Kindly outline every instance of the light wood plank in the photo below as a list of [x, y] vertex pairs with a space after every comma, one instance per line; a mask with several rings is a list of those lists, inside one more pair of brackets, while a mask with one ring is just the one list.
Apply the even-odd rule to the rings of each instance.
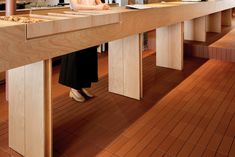
[[47, 14], [53, 16], [66, 17], [85, 17], [90, 15], [76, 15], [72, 14], [58, 13], [49, 13]]
[[[208, 48], [209, 52], [209, 58], [213, 58], [212, 57], [220, 60], [224, 60], [228, 61], [235, 62], [235, 47], [234, 43], [235, 37], [235, 30], [232, 30], [223, 37], [210, 45], [209, 46]], [[215, 51], [217, 54], [216, 56], [214, 53]]]
[[9, 146], [16, 151], [22, 155], [25, 155], [25, 105], [24, 107], [25, 99], [25, 70], [24, 66], [22, 67], [16, 68], [8, 71], [8, 78], [9, 106]]
[[[91, 17], [87, 16], [82, 16], [84, 17], [78, 17], [74, 19], [70, 18], [71, 19], [62, 20], [58, 20], [42, 22], [40, 23], [27, 25], [27, 38], [32, 38], [49, 35], [70, 31], [81, 29], [88, 28], [92, 26], [92, 21]], [[49, 18], [49, 16], [43, 16], [44, 18], [47, 17]], [[38, 15], [38, 17], [41, 17], [41, 15]], [[58, 16], [54, 16], [53, 19], [54, 17], [56, 18]], [[51, 20], [50, 18], [49, 20]]]
[[206, 18], [204, 15], [203, 17], [197, 18], [192, 20], [184, 21], [184, 39], [187, 40], [201, 41], [204, 42], [206, 41]]
[[[115, 40], [139, 33], [144, 32], [183, 21], [208, 15], [217, 12], [235, 7], [235, 1], [231, 0], [221, 0], [219, 1], [210, 1], [202, 3], [185, 3], [181, 2], [180, 5], [167, 7], [142, 10], [133, 10], [122, 8], [113, 8], [120, 16], [120, 23], [103, 25], [99, 27], [92, 27], [91, 29], [77, 30], [71, 30], [67, 32], [56, 34], [52, 34], [35, 39], [25, 40], [27, 32], [26, 29], [25, 24], [22, 25], [25, 27], [20, 28], [18, 23], [14, 26], [6, 25], [0, 29], [1, 36], [0, 37], [0, 42], [3, 45], [10, 45], [3, 48], [1, 52], [0, 65], [0, 71], [5, 71], [11, 68], [13, 68], [54, 57], [63, 55], [74, 51], [79, 50], [96, 45], [109, 41]], [[49, 12], [56, 12], [63, 13], [62, 9], [48, 10], [50, 9], [32, 13], [37, 14], [46, 14]], [[14, 51], [10, 47], [14, 47]], [[194, 12], [191, 10], [197, 10]], [[24, 38], [18, 38], [22, 36]], [[5, 40], [6, 38], [11, 40]]]
[[157, 41], [156, 47], [157, 53], [157, 66], [165, 67], [174, 69], [181, 70], [183, 69], [183, 23], [180, 23], [176, 24], [160, 28], [157, 29], [156, 33]]
[[206, 17], [207, 18], [206, 21], [207, 28], [207, 32], [213, 32], [220, 33], [221, 31], [221, 12], [219, 12], [211, 14]]
[[45, 151], [45, 134], [44, 129], [45, 131], [44, 118], [45, 111], [44, 104], [45, 100], [44, 93], [44, 63], [45, 62], [42, 61], [28, 65], [25, 66], [25, 120], [25, 156], [28, 157], [44, 157]]
[[141, 98], [143, 94], [142, 91], [142, 44], [141, 35], [135, 35], [124, 39], [123, 44], [124, 65], [124, 95], [129, 96], [133, 97], [131, 98], [139, 99]]
[[123, 58], [124, 58], [123, 53], [123, 39], [120, 39], [115, 41], [109, 42], [109, 53], [108, 58], [109, 56], [108, 63], [108, 67], [109, 73], [108, 71], [109, 77], [109, 91], [111, 92], [123, 94], [124, 88], [124, 70], [123, 72], [124, 67]]
[[[54, 15], [57, 13], [50, 13], [51, 15], [30, 14], [29, 16], [32, 17], [42, 19], [46, 21], [38, 23], [32, 24], [28, 24], [27, 27], [27, 38], [34, 38], [49, 35], [66, 32], [77, 30], [105, 25], [117, 23], [119, 23], [120, 19], [119, 17], [119, 13], [101, 14], [92, 13], [94, 14], [89, 13], [83, 14], [79, 12], [74, 12], [70, 11], [71, 14], [67, 14], [67, 16], [62, 16]], [[69, 12], [64, 12], [67, 13]]]
[[48, 15], [34, 14], [29, 14], [29, 17], [36, 18], [38, 18], [46, 21], [55, 20], [65, 20], [73, 17], [68, 17], [58, 16]]
[[154, 28], [154, 30], [147, 32], [147, 37], [148, 45], [148, 49], [153, 50], [151, 51], [156, 52], [156, 31]]
[[23, 155], [27, 157], [31, 157], [35, 156], [40, 157], [52, 157], [52, 119], [51, 96], [51, 61], [49, 60], [47, 61], [42, 61], [18, 68], [9, 71], [9, 110], [9, 121], [10, 125], [9, 130], [9, 142], [11, 147], [18, 152]]
[[134, 36], [126, 37], [126, 38], [110, 42], [109, 45], [109, 91], [112, 92], [123, 95], [133, 98], [138, 99], [140, 99], [142, 94], [142, 68], [141, 43], [140, 36], [138, 35], [132, 35]]
[[232, 9], [227, 9], [229, 10], [222, 11], [221, 15], [222, 25], [223, 26], [231, 26], [232, 24]]

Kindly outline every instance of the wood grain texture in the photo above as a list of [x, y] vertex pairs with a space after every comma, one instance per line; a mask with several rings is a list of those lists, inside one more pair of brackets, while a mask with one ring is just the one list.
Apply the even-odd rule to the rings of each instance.
[[45, 118], [44, 116], [45, 114], [44, 101], [45, 103], [44, 88], [44, 62], [42, 61], [40, 62], [39, 62], [28, 65], [25, 66], [25, 88], [24, 86], [25, 94], [25, 156], [32, 157], [36, 156], [40, 157], [44, 157], [45, 149], [45, 126], [44, 122]]
[[38, 157], [52, 157], [52, 120], [51, 97], [51, 60], [34, 63], [14, 69], [9, 70], [9, 107], [9, 143], [10, 147], [18, 152], [24, 156], [29, 157], [37, 156]]
[[35, 14], [31, 13], [32, 14], [27, 15], [32, 18], [37, 18], [42, 20], [42, 23], [44, 19], [46, 21], [57, 20], [64, 20], [69, 19], [69, 17], [65, 17], [61, 16], [62, 17], [58, 16], [48, 15], [39, 14]]
[[234, 29], [231, 31], [223, 37], [217, 41], [210, 45], [209, 46], [209, 53], [211, 57], [221, 60], [235, 62], [235, 47], [234, 43], [235, 37], [235, 31]]
[[[68, 93], [69, 89], [59, 84], [58, 79], [60, 67], [56, 66], [53, 71], [53, 86], [52, 84], [53, 97], [54, 145], [54, 157], [75, 156], [75, 157], [88, 156], [96, 156], [101, 150], [96, 147], [103, 148], [109, 144], [124, 130], [143, 114], [147, 111], [158, 101], [178, 84], [190, 75], [195, 70], [203, 64], [206, 60], [194, 58], [185, 58], [185, 71], [172, 71], [171, 69], [156, 67], [155, 65], [156, 59], [155, 55], [151, 55], [143, 60], [144, 64], [143, 66], [144, 70], [144, 97], [142, 101], [138, 101], [114, 94], [108, 92], [108, 82], [107, 71], [105, 71], [106, 76], [103, 76], [103, 71], [107, 68], [108, 56], [105, 52], [104, 54], [99, 54], [99, 68], [104, 68], [99, 73], [100, 78], [98, 83], [92, 85], [91, 91], [96, 95], [96, 97], [82, 104], [79, 104], [68, 97]], [[8, 147], [7, 138], [8, 134], [7, 130], [8, 126], [7, 121], [7, 103], [2, 101], [1, 100], [0, 106], [0, 149], [6, 151], [10, 156], [11, 154]], [[3, 101], [4, 99], [4, 88], [3, 84], [0, 88], [0, 96]], [[125, 142], [124, 138], [123, 142], [113, 146], [113, 150], [117, 148]], [[102, 128], [96, 129], [97, 125], [102, 126]], [[104, 126], [108, 131], [102, 129]], [[86, 141], [91, 141], [88, 145]], [[74, 134], [78, 135], [75, 139]], [[90, 122], [86, 121], [87, 118]]]
[[[227, 52], [226, 48], [231, 49], [233, 46], [233, 37], [232, 33], [234, 28], [234, 25], [227, 27], [229, 26], [224, 27], [223, 25], [221, 33], [207, 33], [207, 38], [206, 42], [200, 42], [184, 40], [184, 54], [188, 56], [193, 56], [203, 58], [210, 58], [215, 56], [213, 51], [210, 51], [209, 53], [209, 49], [213, 49], [213, 44], [214, 46], [225, 50], [215, 52], [218, 53], [217, 59], [223, 60], [226, 61], [232, 61], [232, 57], [230, 54], [230, 52]], [[234, 18], [232, 22], [234, 23]], [[225, 37], [228, 36], [230, 37]], [[211, 48], [210, 46], [211, 44]]]
[[20, 154], [25, 155], [25, 105], [24, 107], [25, 101], [25, 70], [24, 66], [22, 67], [16, 68], [8, 71], [8, 89], [9, 109], [9, 146]]
[[221, 18], [221, 12], [219, 12], [211, 14], [206, 17], [206, 22], [207, 32], [213, 32], [220, 33], [221, 31], [221, 21], [222, 23]]
[[[32, 38], [49, 35], [65, 32], [70, 31], [87, 28], [91, 27], [92, 23], [91, 17], [87, 16], [83, 16], [85, 17], [73, 18], [66, 18], [66, 20], [60, 19], [39, 23], [27, 25], [27, 38]], [[46, 17], [50, 20], [49, 16], [43, 16], [44, 18]], [[57, 17], [59, 16], [55, 16], [53, 17]], [[38, 17], [40, 17], [39, 15]]]
[[129, 37], [125, 38], [123, 42], [123, 46], [124, 64], [124, 95], [140, 100], [143, 92], [142, 85], [142, 60], [142, 43], [141, 37], [139, 34]]
[[53, 117], [52, 100], [52, 60], [50, 59], [45, 61], [44, 62], [44, 95], [45, 99], [44, 110], [44, 117], [45, 115], [44, 122], [45, 128], [44, 132], [45, 136], [45, 157], [53, 157]]
[[202, 17], [191, 20], [184, 21], [184, 39], [187, 40], [201, 41], [204, 42], [206, 41], [206, 17], [204, 17], [206, 16]]
[[109, 78], [109, 91], [111, 92], [123, 94], [124, 88], [124, 70], [123, 72], [124, 67], [124, 63], [123, 57], [124, 59], [123, 52], [123, 39], [119, 39], [111, 42], [109, 42], [109, 58], [108, 62]]
[[223, 48], [235, 49], [234, 41], [235, 39], [235, 31], [234, 29], [232, 30], [227, 34], [223, 37], [217, 41], [211, 44], [210, 47], [214, 47]]
[[[13, 56], [11, 49], [6, 46], [2, 52], [1, 50], [0, 71], [4, 71], [8, 69], [23, 65], [29, 64], [37, 61], [44, 60], [65, 54], [109, 41], [115, 40], [139, 33], [144, 32], [155, 29], [160, 27], [169, 25], [187, 20], [193, 19], [210, 14], [224, 10], [232, 8], [235, 6], [235, 2], [232, 0], [223, 0], [219, 1], [210, 1], [202, 3], [178, 3], [181, 5], [160, 8], [143, 10], [129, 10], [122, 8], [116, 8], [120, 14], [121, 23], [116, 24], [106, 25], [89, 29], [81, 30], [53, 35], [35, 39], [31, 40], [25, 40], [26, 30], [17, 33], [13, 30], [7, 33], [8, 37], [14, 40], [5, 40], [5, 34], [11, 28], [0, 30], [0, 34], [4, 34], [0, 38], [0, 43], [4, 45], [13, 45], [10, 43], [14, 43], [13, 49], [17, 50]], [[24, 36], [24, 38], [19, 40], [19, 36]], [[53, 12], [48, 10], [43, 13]], [[194, 12], [190, 11], [192, 10], [197, 10]], [[17, 62], [14, 58], [18, 58]], [[18, 25], [13, 28], [18, 28]], [[141, 18], [144, 16], [146, 18]], [[81, 41], [80, 39], [84, 39]]]
[[142, 67], [142, 58], [141, 54], [142, 50], [140, 46], [141, 45], [140, 36], [138, 35], [132, 35], [134, 36], [127, 37], [123, 39], [120, 39], [115, 41], [109, 42], [109, 91], [112, 92], [133, 98], [138, 99], [142, 98], [141, 97], [142, 89], [142, 74], [141, 76], [142, 72], [141, 73]]
[[231, 26], [232, 24], [232, 9], [227, 9], [229, 10], [222, 11], [221, 14], [222, 26]]
[[5, 79], [5, 72], [1, 72], [0, 75], [0, 82], [4, 81]]
[[50, 12], [46, 14], [48, 14], [49, 15], [61, 17], [85, 17], [90, 15], [79, 15], [73, 14], [59, 13], [55, 13], [51, 12], [53, 13]]
[[179, 23], [177, 24], [168, 26], [160, 28], [157, 29], [156, 33], [157, 41], [156, 39], [157, 45], [156, 43], [157, 59], [157, 66], [165, 67], [174, 69], [181, 70], [183, 69], [183, 23]]
[[209, 60], [196, 71], [162, 99], [155, 104], [152, 108], [136, 121], [110, 144], [98, 155], [101, 156], [107, 154], [115, 156], [132, 157], [143, 156], [147, 157], [164, 156], [203, 156], [207, 157], [210, 155], [218, 154], [221, 156], [227, 156], [234, 153], [233, 146], [235, 132], [234, 131], [234, 116], [235, 110], [231, 110], [234, 106], [235, 76], [234, 72], [235, 64], [230, 62], [225, 62], [213, 60]]
[[52, 8], [42, 9], [39, 8], [38, 10], [37, 8], [31, 10], [31, 13], [36, 14], [41, 14], [45, 15], [49, 12], [56, 13], [64, 13], [62, 12], [67, 11], [71, 9], [69, 7], [65, 7], [57, 8], [56, 9], [51, 7]]
[[32, 24], [27, 25], [27, 38], [32, 38], [49, 35], [61, 33], [66, 32], [94, 27], [116, 23], [120, 21], [118, 13], [100, 14], [98, 14], [94, 11], [90, 13], [83, 14], [79, 12], [67, 11], [65, 11], [65, 15], [67, 14], [68, 16], [57, 16], [59, 15], [51, 12], [50, 15], [30, 14], [30, 17], [38, 18], [47, 20], [49, 21]]
[[148, 49], [153, 51], [156, 52], [156, 30], [152, 30], [152, 31], [147, 32], [147, 37], [148, 45]]

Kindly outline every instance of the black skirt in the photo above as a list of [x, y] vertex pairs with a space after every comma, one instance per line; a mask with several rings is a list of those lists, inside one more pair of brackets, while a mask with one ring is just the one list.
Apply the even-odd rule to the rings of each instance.
[[78, 51], [62, 56], [61, 70], [60, 72], [59, 83], [63, 84], [64, 85], [78, 90], [82, 88], [87, 88], [91, 87], [91, 83], [93, 82], [97, 82], [98, 80], [98, 61], [97, 46], [96, 46], [94, 47], [93, 47]]

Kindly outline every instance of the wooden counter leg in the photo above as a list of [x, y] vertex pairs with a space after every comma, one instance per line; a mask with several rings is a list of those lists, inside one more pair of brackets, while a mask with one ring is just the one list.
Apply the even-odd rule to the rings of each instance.
[[52, 119], [51, 96], [51, 60], [45, 60], [47, 61], [42, 61], [14, 69], [8, 71], [9, 95], [9, 146], [14, 150], [26, 157], [52, 157]]
[[122, 95], [139, 100], [142, 96], [142, 46], [141, 37], [138, 33], [137, 35], [130, 36], [125, 38], [109, 42], [109, 91], [118, 94]]
[[231, 26], [232, 24], [232, 9], [230, 9], [222, 11], [221, 15], [222, 25], [223, 26]]
[[184, 38], [185, 40], [189, 40], [205, 42], [206, 40], [206, 17], [204, 17], [206, 16], [190, 20], [184, 22]]
[[206, 20], [207, 24], [207, 32], [210, 32], [221, 33], [221, 12], [219, 12], [212, 14], [208, 15]]
[[164, 27], [158, 28], [156, 32], [156, 48], [157, 56], [156, 54], [157, 64], [156, 62], [157, 66], [158, 66], [175, 69], [180, 70], [184, 69], [183, 68], [183, 23], [178, 23], [176, 24]]

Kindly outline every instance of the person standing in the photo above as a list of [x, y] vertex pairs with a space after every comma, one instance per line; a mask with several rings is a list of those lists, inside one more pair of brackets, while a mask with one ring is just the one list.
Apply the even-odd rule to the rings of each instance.
[[[62, 58], [61, 69], [59, 79], [59, 83], [60, 83], [71, 88], [68, 96], [79, 102], [84, 102], [87, 98], [91, 98], [94, 96], [86, 89], [91, 87], [91, 83], [99, 81], [98, 80], [98, 60], [97, 47], [99, 46], [95, 46], [89, 48], [71, 53], [63, 56]], [[108, 10], [110, 5], [102, 3], [101, 0], [70, 0], [70, 8], [75, 11], [84, 10]]]

